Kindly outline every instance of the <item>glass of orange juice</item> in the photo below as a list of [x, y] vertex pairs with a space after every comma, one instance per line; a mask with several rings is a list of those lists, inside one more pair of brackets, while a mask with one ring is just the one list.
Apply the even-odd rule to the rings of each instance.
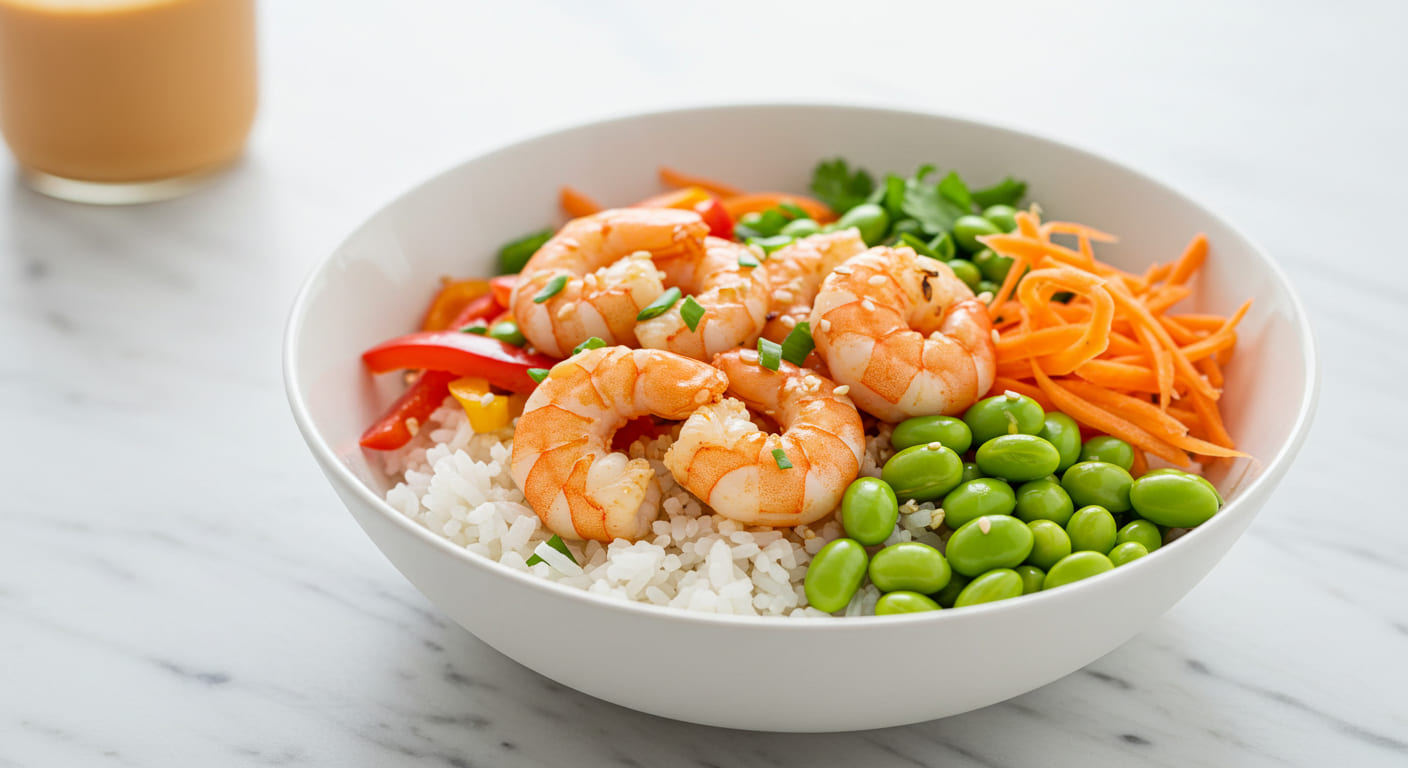
[[25, 180], [39, 192], [73, 201], [111, 204], [145, 202], [177, 196], [236, 159], [242, 150], [256, 111], [255, 0], [0, 0], [0, 131], [17, 159]]

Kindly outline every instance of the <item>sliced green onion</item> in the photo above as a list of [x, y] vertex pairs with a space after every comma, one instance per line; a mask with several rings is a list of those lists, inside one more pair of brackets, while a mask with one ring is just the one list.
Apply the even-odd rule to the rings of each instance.
[[488, 330], [488, 326], [481, 324], [471, 324], [460, 327], [459, 332], [480, 335], [486, 335]]
[[666, 312], [678, 302], [682, 295], [680, 288], [672, 287], [664, 292], [655, 300], [639, 311], [637, 321], [645, 321], [656, 317]]
[[938, 259], [939, 255], [931, 249], [927, 243], [912, 234], [905, 232], [900, 235], [900, 242], [904, 245], [911, 247], [917, 254], [931, 258]]
[[744, 254], [739, 256], [738, 263], [740, 267], [751, 268], [755, 268], [760, 266], [760, 262], [750, 254]]
[[954, 242], [950, 233], [945, 232], [940, 234], [928, 243], [928, 247], [939, 260], [946, 262], [955, 258], [956, 251]]
[[751, 245], [756, 245], [762, 248], [765, 254], [770, 254], [775, 251], [790, 244], [796, 240], [791, 235], [778, 235], [767, 237], [756, 237], [748, 238], [747, 243]]
[[516, 323], [510, 319], [496, 324], [488, 329], [487, 335], [500, 341], [511, 345], [521, 347], [526, 345], [527, 341]]
[[798, 323], [788, 334], [781, 346], [781, 358], [795, 365], [801, 366], [806, 358], [815, 348], [815, 343], [810, 333], [809, 322], [804, 321]]
[[506, 244], [500, 249], [498, 256], [501, 273], [517, 273], [521, 271], [530, 259], [553, 235], [553, 229], [546, 229], [529, 234]]
[[[545, 542], [551, 547], [564, 555], [575, 564], [577, 563], [564, 541], [559, 535], [555, 534]], [[526, 565], [531, 566], [544, 561], [539, 555], [534, 554], [526, 561]]]
[[794, 466], [787, 457], [785, 451], [780, 448], [773, 449], [772, 454], [779, 469], [790, 469]]
[[548, 377], [550, 370], [542, 368], [531, 368], [526, 371], [528, 375], [535, 383], [540, 383]]
[[795, 204], [784, 202], [778, 206], [784, 213], [788, 214], [794, 219], [808, 219], [812, 217], [803, 209]]
[[572, 354], [574, 356], [584, 351], [594, 349], [605, 347], [606, 343], [601, 338], [593, 336], [583, 342], [575, 347]]
[[779, 369], [782, 356], [782, 347], [778, 344], [767, 339], [759, 337], [757, 344], [757, 348], [759, 355], [759, 364], [764, 367], [774, 371]]
[[687, 326], [691, 332], [695, 331], [705, 312], [704, 308], [691, 296], [685, 298], [680, 311], [681, 316]]
[[566, 274], [560, 274], [553, 277], [540, 292], [533, 297], [532, 302], [542, 304], [563, 290], [568, 278]]

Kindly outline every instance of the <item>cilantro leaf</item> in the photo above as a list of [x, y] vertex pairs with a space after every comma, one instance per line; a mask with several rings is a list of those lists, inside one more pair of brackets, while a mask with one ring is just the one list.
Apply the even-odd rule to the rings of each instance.
[[882, 198], [878, 202], [884, 206], [892, 221], [898, 221], [904, 218], [903, 207], [906, 187], [906, 183], [904, 178], [895, 174], [887, 174], [884, 185]]
[[950, 231], [958, 218], [971, 213], [971, 208], [965, 209], [948, 198], [940, 190], [942, 183], [932, 184], [924, 180], [934, 169], [931, 164], [920, 167], [913, 176], [905, 181], [905, 194], [902, 208], [904, 212], [918, 221], [927, 234], [936, 235]]
[[875, 188], [874, 180], [868, 172], [860, 168], [851, 171], [846, 161], [840, 157], [818, 164], [814, 170], [810, 188], [812, 193], [839, 215], [856, 206], [865, 203]]
[[945, 199], [962, 209], [967, 213], [971, 213], [973, 204], [970, 192], [968, 188], [956, 171], [951, 171], [938, 185], [938, 192]]
[[1009, 176], [997, 184], [983, 189], [973, 190], [971, 194], [972, 202], [981, 208], [986, 208], [999, 204], [1015, 207], [1020, 203], [1026, 192], [1027, 184], [1023, 181], [1017, 180]]

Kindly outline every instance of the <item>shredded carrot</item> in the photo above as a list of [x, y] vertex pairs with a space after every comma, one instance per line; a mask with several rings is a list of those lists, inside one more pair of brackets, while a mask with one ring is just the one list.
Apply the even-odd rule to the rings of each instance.
[[560, 191], [560, 205], [564, 212], [573, 218], [578, 218], [596, 213], [603, 210], [602, 206], [581, 192], [569, 186], [563, 186]]
[[699, 187], [717, 197], [724, 198], [736, 197], [745, 193], [742, 189], [708, 177], [687, 174], [666, 166], [661, 166], [658, 170], [660, 181], [667, 186], [676, 188]]
[[1168, 279], [1169, 285], [1180, 285], [1187, 281], [1202, 265], [1205, 261], [1208, 253], [1208, 242], [1205, 235], [1199, 234], [1190, 244], [1183, 254], [1174, 264]]
[[724, 208], [735, 221], [747, 213], [762, 212], [786, 204], [794, 205], [802, 209], [817, 223], [829, 223], [836, 218], [830, 208], [821, 202], [805, 196], [776, 192], [758, 192], [728, 197], [722, 200]]

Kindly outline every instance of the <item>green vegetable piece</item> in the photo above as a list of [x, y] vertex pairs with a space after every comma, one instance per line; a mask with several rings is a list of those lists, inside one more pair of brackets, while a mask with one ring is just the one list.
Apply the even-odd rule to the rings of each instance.
[[1197, 477], [1185, 473], [1181, 475], [1168, 474], [1146, 475], [1133, 482], [1128, 496], [1133, 509], [1143, 518], [1166, 527], [1190, 528], [1204, 523], [1219, 510], [1218, 495]]
[[1010, 205], [997, 204], [983, 209], [982, 216], [995, 225], [1003, 232], [1009, 233], [1017, 229], [1015, 218], [1016, 210]]
[[794, 326], [781, 345], [780, 352], [781, 358], [794, 365], [801, 366], [816, 346], [810, 332], [809, 322], [803, 321]]
[[784, 470], [793, 468], [794, 466], [788, 458], [784, 450], [780, 448], [772, 449], [772, 455], [778, 468]]
[[964, 413], [963, 420], [970, 428], [974, 444], [980, 446], [996, 436], [1019, 433], [1036, 436], [1044, 427], [1044, 411], [1032, 398], [1014, 393], [1010, 396], [1006, 393], [978, 401]]
[[940, 183], [927, 183], [926, 178], [934, 169], [931, 164], [920, 167], [913, 176], [905, 181], [905, 192], [902, 207], [903, 212], [918, 221], [927, 233], [934, 235], [951, 231], [956, 221], [963, 216], [971, 213], [971, 208], [965, 208], [940, 191]]
[[1117, 465], [1095, 461], [1083, 461], [1070, 466], [1062, 475], [1061, 484], [1077, 507], [1096, 505], [1102, 506], [1112, 513], [1122, 513], [1131, 509], [1130, 493], [1133, 480], [1128, 471]]
[[974, 204], [985, 209], [998, 205], [1017, 206], [1021, 201], [1026, 192], [1027, 186], [1025, 182], [1017, 180], [1011, 177], [1007, 177], [1002, 182], [987, 188], [972, 191], [971, 195]]
[[501, 247], [498, 254], [500, 274], [511, 274], [520, 272], [531, 258], [554, 234], [553, 229], [544, 229], [529, 234], [508, 243]]
[[663, 292], [658, 298], [640, 310], [637, 316], [637, 321], [645, 321], [660, 316], [672, 308], [682, 298], [682, 291], [677, 287], [672, 287]]
[[504, 343], [520, 347], [525, 346], [527, 341], [515, 321], [507, 320], [495, 324], [487, 330], [487, 335]]
[[889, 485], [880, 479], [869, 477], [860, 477], [849, 485], [843, 496], [841, 506], [841, 521], [846, 535], [866, 546], [878, 545], [884, 542], [894, 530], [898, 519], [898, 501], [895, 493]]
[[864, 203], [874, 190], [874, 180], [868, 172], [858, 167], [853, 173], [844, 159], [837, 158], [819, 163], [814, 170], [810, 188], [812, 194], [834, 211], [842, 213]]
[[1048, 590], [1112, 570], [1115, 566], [1105, 554], [1092, 551], [1079, 551], [1067, 556], [1053, 566], [1048, 572], [1043, 584], [1043, 590]]
[[759, 356], [759, 364], [763, 367], [775, 371], [779, 369], [782, 358], [782, 346], [765, 338], [760, 337], [757, 342], [757, 349]]
[[966, 482], [972, 480], [981, 478], [986, 476], [977, 465], [976, 462], [968, 461], [964, 461], [960, 482]]
[[550, 375], [550, 369], [536, 368], [530, 368], [526, 372], [535, 383], [540, 383]]
[[1116, 568], [1146, 555], [1150, 553], [1142, 544], [1132, 541], [1128, 541], [1116, 545], [1108, 554], [1109, 559]]
[[875, 615], [880, 616], [941, 610], [941, 606], [925, 595], [909, 591], [896, 591], [881, 596], [875, 607]]
[[955, 275], [971, 289], [975, 289], [982, 278], [981, 272], [972, 262], [965, 259], [954, 259], [947, 262], [948, 266], [954, 271]]
[[548, 283], [533, 297], [532, 301], [539, 304], [544, 303], [563, 290], [568, 280], [568, 276], [564, 274], [559, 274], [550, 279]]
[[1008, 434], [995, 437], [985, 442], [978, 448], [975, 456], [977, 464], [984, 473], [1014, 482], [1024, 482], [1043, 478], [1055, 472], [1060, 460], [1059, 451], [1050, 443], [1032, 434]]
[[1000, 479], [985, 477], [961, 483], [943, 498], [944, 522], [952, 529], [956, 529], [981, 516], [994, 515], [1010, 515], [1015, 507], [1015, 496], [1010, 485]]
[[1024, 521], [1047, 520], [1062, 526], [1066, 524], [1074, 512], [1075, 507], [1070, 497], [1058, 482], [1047, 477], [1022, 484], [1015, 494], [1016, 499], [1014, 515]]
[[[903, 218], [896, 220], [893, 216], [888, 238], [883, 242], [888, 245], [914, 245], [910, 242], [904, 241], [903, 237], [908, 236], [912, 241], [922, 244], [927, 252], [928, 246], [922, 237], [926, 234], [920, 224], [915, 219]], [[921, 255], [929, 255], [923, 252], [916, 250]]]
[[844, 213], [836, 223], [839, 230], [853, 227], [857, 229], [863, 241], [868, 245], [877, 245], [884, 239], [889, 227], [890, 221], [889, 216], [881, 206], [867, 203], [855, 207]]
[[952, 171], [939, 182], [937, 189], [941, 197], [953, 204], [957, 208], [964, 211], [971, 211], [973, 207], [973, 202], [968, 188], [956, 171]]
[[975, 577], [987, 571], [997, 568], [1013, 568], [1023, 563], [1031, 553], [1034, 542], [1033, 534], [1026, 524], [1010, 516], [996, 515], [980, 517], [965, 524], [956, 530], [947, 542], [947, 558], [953, 571], [971, 577]]
[[[558, 535], [554, 534], [546, 542], [549, 546], [561, 553], [574, 563], [578, 563], [563, 539]], [[527, 565], [531, 566], [544, 561], [539, 555], [534, 554], [525, 561]]]
[[820, 225], [812, 219], [803, 217], [796, 219], [783, 227], [780, 231], [780, 235], [795, 239], [804, 238], [816, 234], [820, 231]]
[[1045, 413], [1043, 427], [1037, 435], [1056, 446], [1061, 459], [1057, 472], [1063, 472], [1070, 466], [1080, 460], [1082, 447], [1080, 431], [1077, 422], [1069, 416], [1060, 412]]
[[1138, 543], [1144, 547], [1147, 552], [1153, 552], [1163, 545], [1162, 533], [1157, 524], [1145, 519], [1140, 518], [1131, 521], [1119, 529], [1116, 539], [1119, 544], [1130, 542]]
[[1018, 597], [1024, 593], [1024, 582], [1022, 576], [1011, 568], [1000, 568], [986, 572], [975, 578], [961, 591], [955, 602], [955, 607], [962, 607]]
[[1051, 520], [1040, 519], [1026, 523], [1033, 534], [1033, 548], [1026, 561], [1044, 570], [1048, 570], [1073, 551], [1072, 541], [1066, 530]]
[[910, 541], [888, 546], [876, 553], [871, 559], [868, 574], [871, 582], [882, 592], [913, 591], [927, 594], [938, 592], [947, 585], [951, 577], [951, 570], [944, 556], [936, 549], [926, 544]]
[[957, 599], [962, 590], [971, 582], [970, 578], [954, 571], [948, 585], [931, 597], [940, 605], [946, 608], [954, 607]]
[[[929, 247], [928, 243], [914, 234], [907, 232], [901, 232], [899, 235], [899, 244], [910, 247], [919, 255], [931, 258], [938, 259], [938, 255]], [[907, 222], [913, 222], [913, 220], [904, 220]]]
[[919, 445], [898, 452], [888, 460], [882, 469], [882, 479], [891, 486], [899, 497], [923, 501], [940, 499], [957, 485], [962, 475], [962, 461], [954, 451], [943, 446]]
[[990, 221], [980, 216], [972, 215], [965, 215], [955, 221], [952, 232], [956, 243], [960, 248], [970, 253], [976, 253], [985, 249], [984, 245], [976, 239], [981, 236], [998, 234], [1002, 231]]
[[810, 216], [807, 211], [799, 206], [789, 202], [783, 202], [776, 207], [786, 216], [793, 221], [808, 220]]
[[750, 254], [744, 253], [738, 257], [738, 263], [740, 267], [749, 268], [754, 268], [760, 266], [760, 262]]
[[778, 234], [778, 235], [762, 237], [750, 237], [745, 241], [750, 245], [755, 245], [761, 248], [765, 254], [770, 254], [794, 242], [795, 238], [785, 234]]
[[866, 576], [868, 561], [868, 556], [863, 546], [852, 539], [840, 538], [829, 543], [814, 555], [805, 574], [804, 589], [809, 605], [828, 613], [833, 613], [846, 607]]
[[891, 436], [891, 444], [897, 451], [917, 445], [926, 445], [933, 442], [937, 442], [959, 454], [967, 452], [972, 444], [972, 434], [967, 424], [961, 420], [952, 416], [934, 415], [914, 417], [897, 424]]
[[1144, 475], [1145, 477], [1153, 475], [1169, 474], [1189, 476], [1199, 481], [1207, 487], [1217, 498], [1220, 506], [1226, 503], [1218, 490], [1210, 481], [1203, 477], [1194, 473], [1188, 472], [1175, 468], [1163, 468], [1148, 471]]
[[1025, 564], [1014, 569], [1022, 579], [1023, 585], [1022, 595], [1030, 594], [1041, 591], [1046, 574], [1045, 571], [1033, 565]]
[[460, 328], [460, 332], [478, 335], [487, 335], [488, 331], [488, 326], [483, 324], [482, 321], [478, 321], [474, 324], [467, 325]]
[[1072, 551], [1093, 551], [1107, 554], [1117, 543], [1117, 524], [1113, 516], [1106, 508], [1096, 505], [1090, 505], [1078, 509], [1064, 527], [1070, 539]]
[[983, 248], [972, 255], [971, 260], [978, 269], [983, 278], [999, 285], [1004, 281], [1014, 261], [1009, 257], [998, 255], [990, 249]]
[[602, 348], [606, 346], [605, 342], [601, 338], [593, 336], [578, 345], [573, 349], [572, 354], [574, 356], [588, 350]]
[[887, 174], [885, 184], [878, 200], [872, 199], [867, 202], [878, 202], [885, 208], [887, 213], [892, 219], [897, 221], [905, 217], [903, 206], [905, 190], [905, 179], [895, 174]]
[[991, 297], [996, 295], [1000, 289], [1000, 285], [990, 280], [985, 279], [980, 281], [974, 290], [975, 295], [980, 296], [986, 293]]
[[692, 296], [686, 296], [681, 306], [680, 314], [682, 319], [691, 332], [696, 330], [700, 321], [705, 313], [704, 307], [697, 302]]
[[947, 232], [941, 232], [929, 241], [928, 247], [933, 251], [938, 259], [946, 262], [950, 262], [954, 260], [956, 256], [956, 249], [951, 234]]
[[1126, 442], [1116, 437], [1100, 435], [1091, 438], [1082, 445], [1079, 461], [1101, 461], [1117, 465], [1128, 471], [1132, 469], [1134, 460], [1133, 448]]

